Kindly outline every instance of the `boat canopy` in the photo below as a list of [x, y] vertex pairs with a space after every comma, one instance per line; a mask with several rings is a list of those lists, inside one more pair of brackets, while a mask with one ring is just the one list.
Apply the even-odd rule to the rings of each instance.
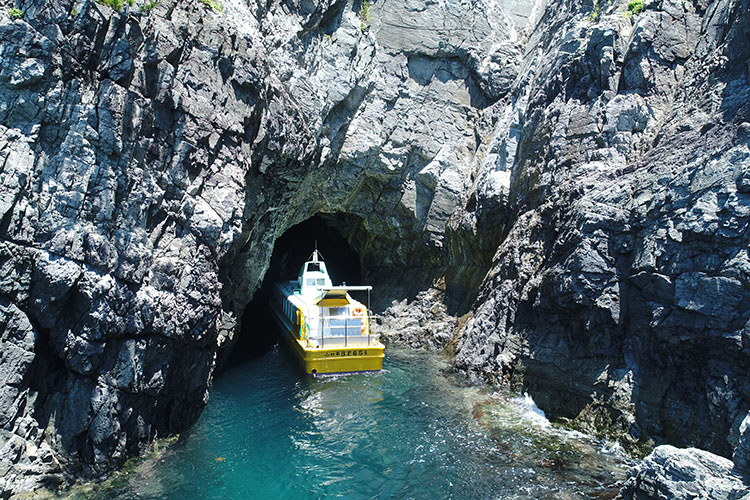
[[352, 301], [346, 290], [324, 290], [315, 300], [315, 304], [319, 306], [331, 307], [346, 306]]
[[321, 289], [322, 293], [316, 298], [315, 303], [316, 305], [329, 307], [338, 306], [346, 306], [353, 302], [352, 296], [349, 296], [348, 291], [369, 291], [373, 288], [370, 286], [337, 286], [335, 287], [325, 287]]

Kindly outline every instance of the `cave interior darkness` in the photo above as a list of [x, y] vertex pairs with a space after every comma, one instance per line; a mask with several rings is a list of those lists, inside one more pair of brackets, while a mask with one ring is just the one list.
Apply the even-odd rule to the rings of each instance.
[[360, 257], [342, 234], [354, 221], [355, 216], [344, 214], [318, 214], [290, 228], [281, 236], [275, 242], [270, 264], [261, 286], [245, 309], [242, 318], [241, 329], [228, 361], [228, 365], [236, 364], [261, 355], [279, 341], [281, 332], [272, 317], [268, 305], [268, 299], [273, 284], [280, 281], [296, 279], [302, 265], [311, 256], [317, 241], [317, 248], [324, 260], [334, 285], [345, 283], [352, 285], [360, 285], [363, 273], [361, 267]]

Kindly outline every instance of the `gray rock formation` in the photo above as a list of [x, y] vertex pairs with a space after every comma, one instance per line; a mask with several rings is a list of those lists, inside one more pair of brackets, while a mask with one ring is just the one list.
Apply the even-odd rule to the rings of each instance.
[[737, 444], [734, 450], [733, 459], [736, 471], [750, 475], [750, 411], [739, 426], [739, 436]]
[[[216, 363], [240, 329], [240, 316], [265, 276], [275, 239], [291, 226], [321, 212], [331, 217], [356, 248], [368, 273], [386, 283], [409, 266], [411, 277], [390, 289], [404, 297], [426, 290], [451, 267], [454, 291], [485, 274], [497, 236], [479, 234], [493, 223], [491, 214], [449, 230], [449, 220], [462, 206], [480, 168], [480, 138], [490, 135], [517, 71], [520, 54], [515, 26], [494, 4], [448, 0], [421, 6], [406, 2], [373, 5], [366, 20], [350, 2], [290, 2], [269, 6], [230, 1], [219, 12], [199, 2], [159, 1], [152, 10], [140, 10], [140, 2], [119, 12], [91, 1], [28, 0], [19, 6], [26, 14], [18, 21], [0, 15], [0, 179], [0, 296], [3, 352], [0, 433], [1, 496], [40, 485], [55, 486], [71, 475], [100, 476], [148, 447], [154, 438], [181, 431], [200, 415]], [[459, 293], [453, 293], [451, 310], [467, 306]], [[498, 203], [490, 191], [480, 202]], [[463, 253], [462, 243], [481, 253]]]
[[643, 462], [628, 473], [628, 477], [617, 498], [624, 500], [656, 500], [661, 499], [684, 500], [699, 498], [718, 500], [750, 500], [750, 476], [743, 477], [732, 472], [732, 462], [726, 459], [698, 449], [678, 449], [668, 445], [663, 445], [656, 448]]
[[750, 221], [750, 133], [747, 0], [654, 1], [633, 19], [624, 16], [624, 1], [600, 8], [580, 1], [377, 0], [363, 16], [360, 2], [344, 0], [226, 1], [221, 12], [196, 1], [159, 0], [149, 11], [138, 1], [118, 12], [89, 0], [22, 0], [19, 21], [6, 16], [10, 0], [0, 0], [0, 370], [0, 497], [40, 485], [58, 485], [70, 475], [100, 476], [148, 447], [154, 438], [178, 432], [195, 421], [206, 401], [212, 375], [241, 330], [241, 315], [263, 281], [277, 238], [294, 225], [318, 214], [337, 227], [360, 257], [364, 276], [381, 291], [375, 298], [387, 337], [413, 345], [456, 348], [455, 367], [473, 377], [524, 385], [549, 416], [567, 416], [639, 439], [699, 446], [741, 460], [747, 443], [740, 425], [750, 408], [750, 306], [747, 226]]
[[580, 427], [631, 443], [652, 441], [700, 447], [730, 458], [738, 428], [750, 405], [748, 324], [750, 320], [748, 285], [749, 201], [745, 179], [750, 169], [750, 116], [747, 60], [750, 19], [747, 2], [692, 3], [670, 0], [648, 3], [641, 15], [623, 19], [621, 6], [604, 7], [594, 21], [588, 16], [589, 8], [575, 3], [550, 4], [543, 17], [554, 30], [536, 30], [529, 41], [518, 86], [513, 89], [521, 121], [508, 198], [515, 211], [459, 344], [454, 366], [461, 371], [517, 385], [528, 391], [547, 414], [575, 419]]

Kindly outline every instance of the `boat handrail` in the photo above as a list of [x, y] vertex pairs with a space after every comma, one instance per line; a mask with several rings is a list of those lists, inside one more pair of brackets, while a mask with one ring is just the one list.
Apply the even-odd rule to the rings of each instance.
[[357, 320], [366, 319], [370, 320], [379, 316], [371, 314], [366, 314], [361, 316], [351, 315], [339, 315], [335, 316], [321, 315], [305, 315], [305, 318], [309, 320], [331, 319], [338, 320], [343, 320], [352, 319]]
[[345, 285], [339, 286], [330, 286], [326, 287], [324, 286], [320, 287], [316, 287], [318, 290], [323, 291], [371, 291], [373, 287], [369, 285], [351, 285], [353, 286]]
[[338, 320], [353, 319], [360, 319], [367, 318], [373, 316], [363, 315], [359, 316], [350, 314], [345, 314], [343, 315], [330, 316], [328, 315], [306, 316], [307, 317], [317, 319], [323, 318], [324, 319], [334, 319]]
[[[305, 316], [306, 324], [319, 326], [308, 331], [308, 334], [304, 337], [309, 347], [312, 341], [319, 344], [314, 347], [326, 347], [326, 343], [343, 339], [344, 341], [344, 346], [348, 346], [350, 342], [359, 342], [355, 339], [362, 338], [367, 339], [367, 345], [370, 346], [379, 341], [380, 334], [373, 332], [373, 316], [368, 312], [361, 316], [350, 314], [331, 316], [315, 314], [315, 315]], [[363, 333], [351, 334], [349, 330], [366, 328], [366, 332]], [[339, 322], [343, 322], [343, 324], [332, 324], [331, 320]]]
[[324, 319], [334, 319], [338, 320], [353, 319], [361, 319], [366, 318], [371, 321], [375, 319], [381, 319], [386, 317], [382, 315], [369, 313], [363, 316], [347, 315], [330, 316], [324, 315], [305, 315], [305, 318], [317, 320]]
[[308, 340], [313, 339], [325, 339], [327, 340], [333, 338], [343, 338], [347, 337], [352, 339], [363, 338], [378, 338], [382, 335], [378, 333], [368, 333], [370, 334], [358, 335], [352, 335], [348, 336], [344, 335], [309, 335], [306, 337]]

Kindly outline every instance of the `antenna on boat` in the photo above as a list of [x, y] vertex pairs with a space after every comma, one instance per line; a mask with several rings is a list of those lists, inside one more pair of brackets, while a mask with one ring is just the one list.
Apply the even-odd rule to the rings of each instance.
[[317, 247], [317, 240], [315, 240], [314, 249], [314, 251], [311, 257], [313, 262], [316, 262], [320, 260], [323, 260], [322, 256], [318, 250]]

